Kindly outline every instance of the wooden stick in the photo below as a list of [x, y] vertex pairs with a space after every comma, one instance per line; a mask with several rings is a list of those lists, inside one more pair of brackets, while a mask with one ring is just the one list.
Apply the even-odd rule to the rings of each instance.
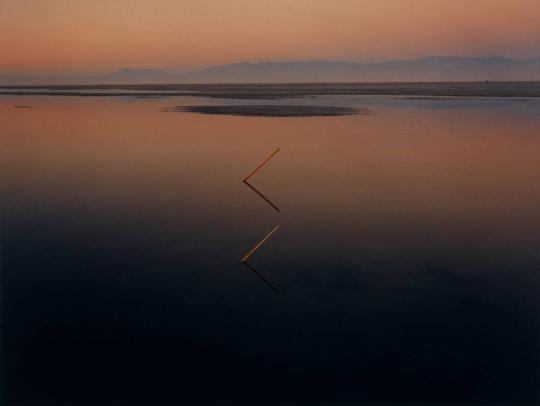
[[247, 181], [245, 179], [243, 182], [256, 193], [264, 200], [275, 209], [275, 210], [279, 212], [280, 210], [274, 203], [257, 189]]
[[241, 259], [242, 264], [244, 262], [260, 248], [265, 242], [269, 240], [274, 233], [279, 229], [279, 225], [277, 225], [259, 242]]
[[277, 148], [271, 155], [262, 162], [247, 176], [242, 180], [246, 181], [262, 168], [265, 164], [277, 154], [280, 150], [280, 148]]

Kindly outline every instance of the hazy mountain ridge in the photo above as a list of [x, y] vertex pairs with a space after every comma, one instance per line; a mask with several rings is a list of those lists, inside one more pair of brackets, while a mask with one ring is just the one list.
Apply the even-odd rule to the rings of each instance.
[[185, 78], [192, 81], [259, 82], [337, 82], [417, 81], [461, 81], [494, 80], [540, 80], [540, 58], [521, 60], [501, 58], [448, 57], [429, 57], [410, 61], [394, 61], [375, 63], [363, 63], [326, 61], [247, 63], [242, 63], [211, 67], [199, 71], [186, 74]]
[[150, 83], [258, 83], [281, 82], [386, 82], [445, 81], [482, 81], [486, 80], [515, 81], [527, 81], [540, 80], [540, 57], [529, 59], [515, 59], [492, 57], [445, 57], [434, 56], [413, 60], [401, 60], [372, 63], [364, 63], [341, 61], [327, 61], [319, 60], [288, 62], [265, 62], [253, 63], [247, 62], [213, 66], [195, 71], [178, 74], [158, 69], [145, 69], [123, 68], [106, 75], [74, 75], [41, 77], [17, 75], [0, 75], [0, 85], [90, 84], [127, 84]]

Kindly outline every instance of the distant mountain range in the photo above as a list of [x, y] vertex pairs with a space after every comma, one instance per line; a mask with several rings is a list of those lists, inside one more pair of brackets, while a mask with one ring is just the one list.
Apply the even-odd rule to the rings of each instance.
[[179, 74], [157, 69], [137, 69], [125, 68], [106, 75], [52, 76], [43, 77], [14, 75], [0, 75], [0, 85], [116, 84], [169, 83], [228, 83], [311, 82], [413, 82], [454, 81], [529, 81], [540, 80], [540, 57], [525, 60], [517, 59], [486, 57], [428, 57], [423, 59], [369, 63], [365, 63], [315, 60], [311, 61], [286, 62], [242, 63], [214, 66], [199, 70]]

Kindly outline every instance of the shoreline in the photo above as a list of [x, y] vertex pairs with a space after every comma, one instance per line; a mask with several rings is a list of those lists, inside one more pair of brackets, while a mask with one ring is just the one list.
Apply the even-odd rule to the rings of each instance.
[[390, 83], [309, 83], [265, 84], [153, 84], [131, 85], [90, 85], [18, 86], [0, 86], [0, 95], [7, 95], [19, 96], [23, 95], [40, 96], [117, 97], [121, 96], [144, 97], [188, 96], [234, 99], [279, 99], [316, 96], [344, 96], [349, 95], [382, 96], [448, 97], [528, 97], [533, 98], [540, 97], [540, 81], [533, 82], [490, 82]]

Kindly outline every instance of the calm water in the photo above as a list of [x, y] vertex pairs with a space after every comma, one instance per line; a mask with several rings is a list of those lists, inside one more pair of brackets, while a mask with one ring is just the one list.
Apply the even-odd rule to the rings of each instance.
[[[489, 99], [418, 99], [350, 96], [288, 100], [292, 103], [355, 106], [369, 109], [372, 114], [340, 117], [282, 118], [233, 117], [161, 112], [160, 108], [185, 104], [236, 102], [184, 97], [151, 99], [0, 96], [0, 235], [2, 283], [2, 390], [5, 404], [99, 404], [207, 402], [511, 402], [539, 400], [540, 366], [540, 277], [540, 101]], [[282, 210], [278, 212], [240, 181], [278, 146], [282, 150], [251, 181]], [[252, 266], [280, 291], [278, 295], [238, 260], [277, 224], [280, 230], [249, 260]]]

